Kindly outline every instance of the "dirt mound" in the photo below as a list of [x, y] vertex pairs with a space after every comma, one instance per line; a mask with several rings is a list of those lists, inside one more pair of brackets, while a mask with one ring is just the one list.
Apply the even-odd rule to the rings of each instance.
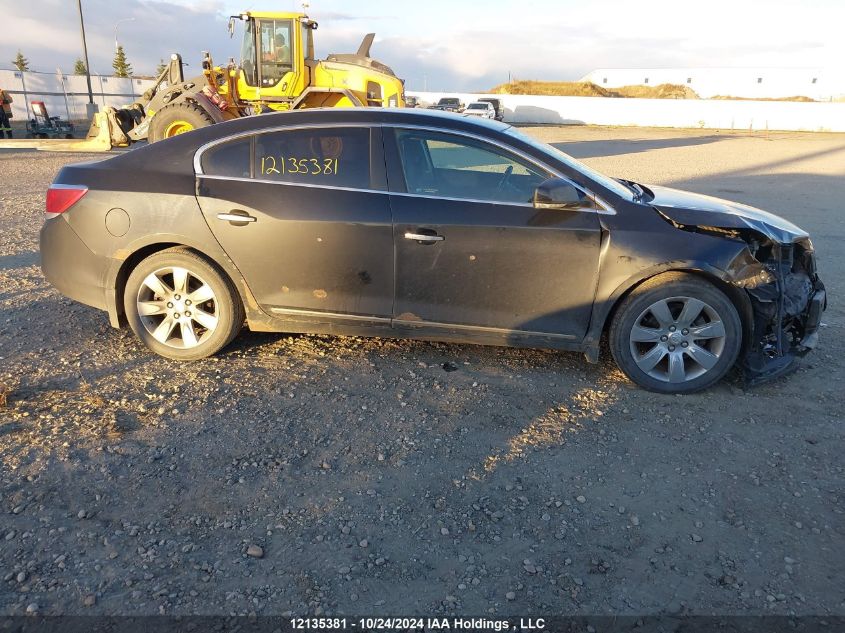
[[653, 86], [643, 85], [630, 85], [612, 89], [611, 92], [617, 96], [631, 98], [670, 99], [698, 99], [699, 97], [697, 93], [689, 87], [683, 85], [666, 83]]
[[521, 80], [498, 85], [491, 90], [492, 93], [504, 94], [563, 96], [614, 97], [635, 98], [686, 99], [695, 99], [699, 98], [695, 92], [687, 86], [671, 84], [662, 84], [654, 86], [640, 85], [634, 85], [611, 89], [607, 89], [590, 82], [552, 82]]
[[530, 95], [563, 96], [606, 97], [614, 96], [607, 90], [591, 82], [549, 82], [522, 80], [498, 85], [492, 89], [490, 93], [501, 94]]

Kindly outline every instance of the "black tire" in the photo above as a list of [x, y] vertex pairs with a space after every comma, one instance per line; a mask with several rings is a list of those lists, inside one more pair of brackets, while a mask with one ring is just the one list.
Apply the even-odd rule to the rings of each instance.
[[[660, 275], [646, 281], [632, 291], [617, 308], [610, 328], [608, 342], [614, 359], [619, 367], [633, 382], [650, 391], [669, 394], [690, 393], [708, 388], [724, 377], [735, 363], [742, 345], [742, 324], [737, 310], [730, 298], [713, 284], [695, 275], [677, 272]], [[644, 370], [658, 357], [657, 363], [649, 370]], [[699, 315], [690, 322], [688, 316], [694, 313]], [[672, 318], [658, 319], [658, 313]], [[704, 306], [696, 311], [700, 302]]]
[[200, 105], [192, 101], [185, 101], [180, 103], [168, 105], [160, 109], [154, 114], [150, 123], [148, 134], [148, 142], [153, 143], [174, 135], [172, 127], [179, 122], [184, 122], [190, 125], [193, 130], [215, 124], [215, 120]]
[[[185, 248], [171, 248], [154, 254], [141, 261], [132, 271], [127, 281], [124, 293], [124, 309], [129, 325], [142, 342], [151, 350], [164, 357], [176, 360], [196, 360], [213, 355], [229, 344], [242, 328], [244, 321], [244, 310], [237, 290], [227, 275], [214, 264], [198, 254]], [[153, 291], [145, 281], [153, 276], [163, 283], [163, 289], [169, 292], [180, 292], [174, 274], [165, 273], [169, 269], [180, 269], [188, 271], [184, 285], [186, 289], [184, 296], [178, 294], [166, 295]], [[162, 311], [141, 316], [141, 306], [154, 306]], [[210, 292], [213, 298], [200, 301], [199, 289], [206, 295]], [[162, 323], [168, 318], [173, 325], [169, 331]], [[209, 317], [214, 318], [214, 326], [210, 325]], [[192, 295], [196, 298], [196, 303], [189, 300]], [[159, 339], [153, 333], [159, 331]]]

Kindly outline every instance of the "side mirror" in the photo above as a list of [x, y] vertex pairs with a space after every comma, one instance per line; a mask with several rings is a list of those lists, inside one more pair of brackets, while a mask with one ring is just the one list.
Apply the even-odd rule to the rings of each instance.
[[562, 210], [571, 209], [577, 209], [583, 206], [584, 198], [584, 194], [568, 181], [560, 178], [550, 178], [539, 185], [535, 191], [533, 202], [535, 208], [546, 209], [558, 209]]

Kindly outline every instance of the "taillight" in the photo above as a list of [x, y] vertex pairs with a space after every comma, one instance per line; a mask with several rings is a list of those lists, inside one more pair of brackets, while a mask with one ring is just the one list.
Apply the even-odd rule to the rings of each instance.
[[83, 185], [70, 185], [52, 184], [47, 192], [45, 210], [48, 218], [54, 217], [68, 210], [86, 194], [89, 189]]

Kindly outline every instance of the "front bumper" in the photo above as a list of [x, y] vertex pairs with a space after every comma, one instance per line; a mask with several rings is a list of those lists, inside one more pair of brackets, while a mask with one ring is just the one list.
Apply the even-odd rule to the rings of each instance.
[[792, 372], [798, 367], [798, 360], [818, 345], [822, 314], [827, 307], [827, 292], [815, 270], [815, 263], [811, 254], [808, 269], [785, 268], [777, 272], [777, 281], [746, 290], [751, 299], [754, 316], [753, 339], [739, 365], [746, 383], [750, 386], [769, 381]]
[[65, 219], [61, 216], [46, 220], [40, 232], [41, 267], [45, 277], [60, 293], [72, 299], [93, 307], [106, 310], [107, 306], [104, 278], [108, 265], [108, 259], [96, 255], [88, 248]]

